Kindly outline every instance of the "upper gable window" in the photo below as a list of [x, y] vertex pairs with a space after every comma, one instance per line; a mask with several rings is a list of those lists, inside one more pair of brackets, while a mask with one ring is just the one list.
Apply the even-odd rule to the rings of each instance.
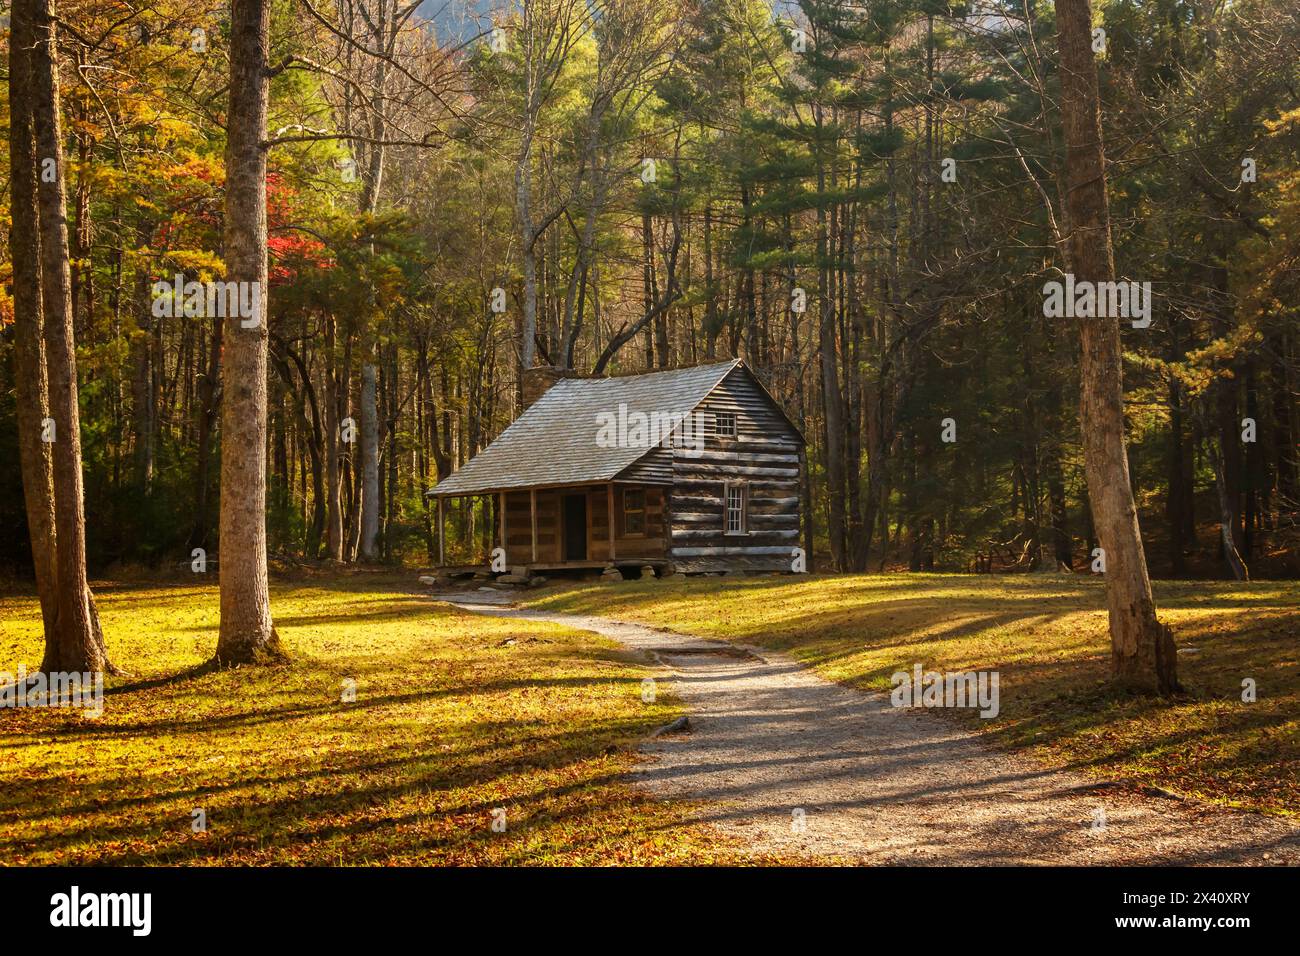
[[717, 412], [715, 415], [715, 433], [716, 437], [735, 438], [737, 435], [737, 422], [735, 412]]

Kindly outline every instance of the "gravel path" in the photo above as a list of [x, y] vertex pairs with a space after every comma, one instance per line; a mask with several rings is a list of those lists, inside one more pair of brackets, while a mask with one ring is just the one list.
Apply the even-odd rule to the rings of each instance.
[[[1300, 828], [1283, 820], [1100, 787], [1096, 780], [1066, 771], [1044, 771], [1023, 757], [995, 751], [955, 724], [919, 710], [893, 708], [886, 694], [861, 692], [828, 682], [783, 655], [598, 618], [489, 606], [498, 602], [450, 595], [440, 598], [481, 613], [555, 623], [600, 633], [652, 657], [690, 710], [691, 731], [653, 738], [643, 748], [648, 758], [635, 773], [638, 782], [658, 795], [701, 801], [700, 817], [759, 851], [816, 855], [877, 864], [1300, 864]], [[1104, 826], [1096, 827], [1098, 810], [1104, 812]]]

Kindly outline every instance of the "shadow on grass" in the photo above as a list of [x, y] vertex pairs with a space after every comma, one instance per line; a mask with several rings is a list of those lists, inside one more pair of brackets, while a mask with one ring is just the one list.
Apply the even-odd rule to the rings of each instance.
[[[162, 841], [189, 831], [189, 805], [203, 806], [211, 824], [210, 839], [160, 845], [153, 851], [107, 851], [89, 858], [97, 864], [159, 862], [155, 855], [219, 859], [234, 850], [281, 836], [308, 843], [426, 820], [428, 812], [374, 814], [375, 809], [413, 797], [430, 798], [463, 790], [488, 790], [481, 798], [438, 802], [437, 815], [478, 815], [486, 822], [491, 809], [503, 803], [544, 801], [585, 788], [613, 784], [622, 776], [623, 767], [605, 773], [583, 774], [574, 782], [543, 787], [503, 797], [498, 783], [531, 770], [551, 771], [561, 778], [572, 777], [581, 764], [629, 746], [649, 729], [645, 718], [590, 721], [562, 732], [547, 732], [542, 725], [530, 729], [513, 722], [485, 722], [472, 727], [474, 738], [510, 734], [511, 745], [488, 750], [468, 742], [448, 750], [441, 749], [440, 738], [402, 740], [376, 751], [316, 766], [299, 766], [279, 774], [246, 773], [224, 781], [146, 790], [139, 776], [114, 777], [66, 790], [50, 780], [20, 781], [0, 796], [0, 821], [83, 820], [94, 815], [134, 816], [130, 823], [83, 822], [40, 837], [41, 851], [107, 844]], [[0, 840], [0, 850], [10, 857], [23, 852], [28, 841], [17, 836]], [[51, 789], [77, 795], [65, 803]], [[176, 805], [174, 816], [166, 818], [168, 805]], [[279, 795], [288, 787], [295, 795]], [[34, 802], [45, 806], [33, 813]]]
[[[931, 670], [997, 670], [1001, 678], [1002, 714], [991, 722], [951, 709], [942, 714], [1008, 748], [1047, 748], [1058, 765], [1100, 771], [1275, 812], [1300, 810], [1300, 786], [1293, 769], [1300, 756], [1300, 738], [1295, 725], [1300, 682], [1295, 633], [1300, 630], [1300, 590], [1294, 583], [1158, 582], [1157, 600], [1181, 647], [1195, 646], [1196, 656], [1179, 656], [1178, 669], [1188, 693], [1169, 699], [1135, 698], [1109, 685], [1110, 655], [1102, 581], [1018, 576], [889, 575], [858, 578], [705, 579], [591, 586], [544, 595], [532, 606], [674, 626], [673, 630], [784, 651], [836, 681], [861, 689], [888, 690], [892, 673], [919, 663]], [[1243, 677], [1258, 683], [1258, 703], [1242, 702]]]

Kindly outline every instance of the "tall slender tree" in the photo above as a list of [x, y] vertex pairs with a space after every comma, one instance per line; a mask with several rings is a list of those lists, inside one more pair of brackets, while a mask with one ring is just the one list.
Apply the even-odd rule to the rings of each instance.
[[342, 468], [339, 451], [340, 435], [338, 360], [336, 350], [337, 320], [332, 310], [328, 310], [325, 315], [324, 375], [326, 463], [326, 499], [327, 511], [326, 558], [341, 563], [344, 556], [344, 529], [342, 507]]
[[35, 39], [31, 6], [19, 3], [13, 8], [10, 37], [9, 82], [10, 127], [9, 132], [11, 207], [10, 251], [13, 271], [13, 302], [15, 325], [15, 362], [16, 408], [25, 505], [37, 587], [47, 641], [53, 639], [57, 617], [57, 581], [53, 477], [50, 444], [41, 440], [48, 403], [48, 384], [43, 341], [43, 315], [41, 299], [39, 220], [36, 188], [37, 162], [33, 124], [31, 54]]
[[48, 638], [42, 668], [48, 671], [111, 671], [86, 570], [85, 520], [77, 373], [66, 205], [66, 182], [62, 144], [57, 57], [56, 19], [50, 0], [23, 0], [33, 24], [30, 69], [32, 124], [38, 164], [36, 180], [40, 254], [40, 295], [47, 376], [54, 499], [56, 590], [56, 620], [53, 641]]
[[266, 130], [269, 92], [268, 50], [270, 0], [232, 0], [224, 239], [227, 280], [257, 291], [255, 315], [242, 318], [234, 308], [224, 319], [224, 333], [220, 526], [220, 634], [214, 662], [221, 665], [273, 662], [285, 656], [271, 619], [265, 526], [268, 388], [267, 383], [268, 337], [266, 296], [268, 273], [266, 172], [267, 158]]
[[[1092, 516], [1106, 563], [1105, 573], [1114, 676], [1119, 682], [1147, 692], [1169, 694], [1179, 690], [1172, 633], [1157, 617], [1131, 485], [1125, 440], [1121, 342], [1117, 318], [1081, 319], [1081, 416], [1087, 483]], [[1115, 279], [1101, 123], [1098, 71], [1092, 47], [1090, 0], [1056, 0], [1062, 92], [1061, 109], [1066, 150], [1064, 194], [1067, 217], [1067, 259], [1076, 281], [1107, 282]]]

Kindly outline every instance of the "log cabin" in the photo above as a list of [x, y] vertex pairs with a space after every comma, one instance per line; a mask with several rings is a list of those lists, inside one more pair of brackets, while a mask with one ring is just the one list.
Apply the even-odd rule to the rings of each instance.
[[426, 493], [437, 503], [439, 561], [445, 567], [445, 504], [450, 498], [489, 495], [495, 498], [493, 539], [514, 574], [597, 568], [653, 568], [656, 573], [791, 571], [800, 541], [804, 436], [743, 360], [721, 363], [617, 377], [580, 378], [549, 368], [530, 369], [523, 380], [524, 411], [497, 439]]

